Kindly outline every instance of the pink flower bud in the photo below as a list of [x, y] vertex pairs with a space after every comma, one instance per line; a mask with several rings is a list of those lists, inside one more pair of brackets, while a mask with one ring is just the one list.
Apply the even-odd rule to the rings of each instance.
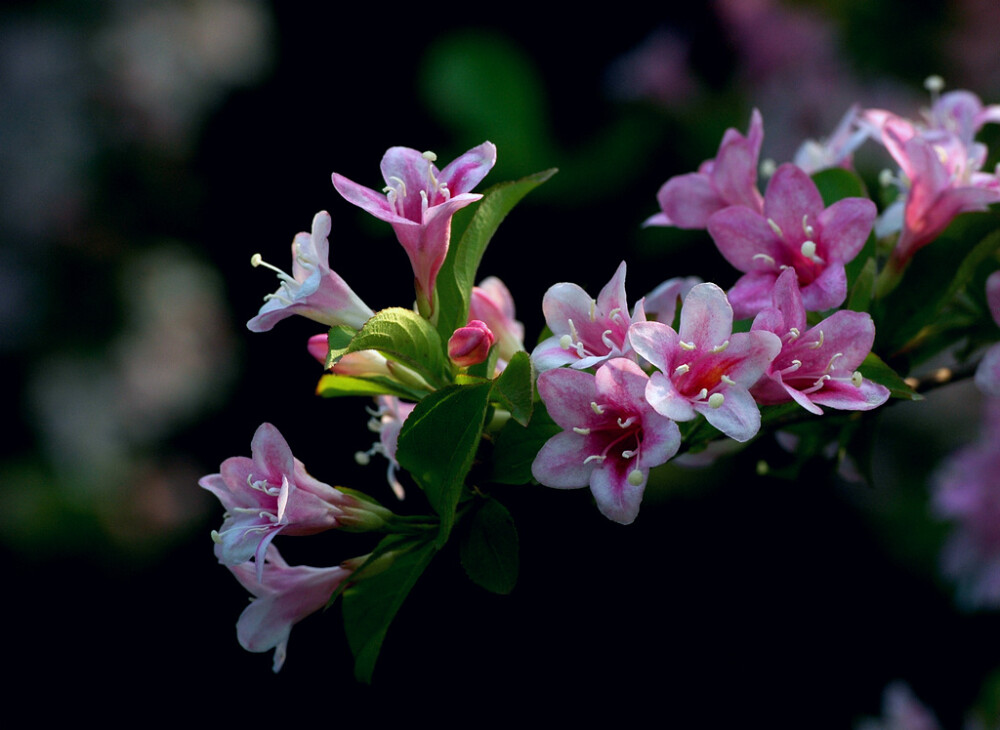
[[448, 343], [448, 354], [452, 361], [460, 367], [466, 367], [478, 364], [485, 361], [495, 340], [494, 334], [484, 322], [473, 319], [465, 326], [455, 330]]

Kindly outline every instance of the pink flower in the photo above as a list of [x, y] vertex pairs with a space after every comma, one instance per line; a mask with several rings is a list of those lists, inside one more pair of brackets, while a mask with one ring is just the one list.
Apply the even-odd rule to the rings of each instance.
[[743, 442], [753, 437], [760, 428], [760, 412], [748, 389], [765, 371], [780, 349], [780, 340], [770, 332], [732, 333], [733, 314], [724, 292], [715, 284], [703, 282], [689, 291], [681, 311], [679, 332], [661, 322], [640, 322], [633, 325], [628, 335], [635, 351], [658, 369], [649, 379], [645, 394], [651, 406], [662, 415], [677, 421], [693, 420], [700, 413], [715, 427], [733, 439]]
[[[249, 652], [265, 652], [274, 648], [273, 672], [278, 672], [285, 661], [288, 641], [292, 627], [307, 616], [323, 608], [332, 594], [351, 574], [353, 570], [339, 566], [324, 568], [305, 566], [289, 566], [271, 544], [262, 559], [258, 560], [257, 567], [247, 562], [235, 565], [229, 564], [220, 557], [237, 579], [254, 596], [237, 621], [237, 637], [242, 647]], [[220, 553], [220, 545], [215, 550]]]
[[532, 474], [541, 484], [556, 488], [580, 488], [589, 485], [601, 513], [613, 521], [629, 525], [637, 516], [650, 468], [664, 463], [677, 453], [680, 443], [679, 429], [674, 422], [658, 414], [649, 406], [644, 397], [648, 377], [633, 361], [623, 358], [613, 358], [600, 366], [595, 374], [562, 368], [543, 372], [538, 379], [538, 391], [551, 417], [564, 431], [554, 436], [545, 443], [532, 464]]
[[797, 150], [794, 159], [794, 164], [810, 175], [824, 169], [840, 167], [850, 170], [853, 152], [872, 134], [869, 126], [859, 123], [859, 108], [856, 104], [850, 108], [829, 138], [822, 141], [806, 140]]
[[456, 366], [464, 368], [484, 362], [487, 358], [496, 338], [488, 326], [480, 320], [472, 319], [466, 326], [456, 329], [448, 341], [448, 356]]
[[429, 314], [433, 311], [433, 295], [436, 278], [448, 250], [452, 218], [456, 211], [480, 199], [482, 195], [469, 193], [484, 177], [496, 162], [496, 148], [491, 142], [485, 142], [465, 153], [440, 170], [434, 164], [437, 155], [404, 147], [391, 147], [382, 158], [381, 169], [386, 185], [383, 194], [362, 186], [336, 173], [332, 177], [335, 188], [347, 201], [362, 208], [376, 217], [390, 223], [409, 258], [414, 273], [417, 298], [422, 312]]
[[277, 272], [280, 282], [279, 288], [274, 294], [268, 295], [258, 314], [247, 323], [247, 327], [254, 332], [267, 332], [278, 322], [296, 313], [329, 326], [345, 324], [358, 330], [373, 313], [350, 288], [338, 274], [328, 267], [329, 245], [328, 238], [331, 228], [331, 221], [328, 213], [321, 211], [314, 216], [311, 233], [298, 233], [292, 244], [293, 263], [292, 276], [264, 262], [258, 253], [251, 259], [254, 266], [263, 265]]
[[499, 359], [507, 363], [519, 351], [523, 351], [524, 328], [522, 323], [516, 320], [514, 301], [508, 289], [498, 277], [488, 277], [472, 288], [469, 310], [469, 320], [477, 319], [484, 322], [495, 335]]
[[882, 705], [882, 717], [878, 719], [868, 718], [857, 724], [856, 730], [941, 730], [941, 726], [935, 716], [914, 694], [908, 685], [900, 681], [896, 681], [889, 684], [884, 690]]
[[631, 354], [631, 348], [627, 336], [629, 327], [633, 322], [646, 320], [642, 303], [637, 304], [630, 318], [625, 290], [626, 264], [622, 262], [613, 277], [594, 300], [580, 286], [570, 283], [558, 283], [549, 288], [543, 299], [543, 311], [546, 322], [553, 335], [537, 345], [530, 356], [538, 372], [566, 365], [579, 369], [587, 369], [612, 358]]
[[876, 214], [876, 207], [872, 201], [861, 198], [845, 198], [826, 208], [818, 190], [807, 174], [794, 165], [787, 163], [778, 168], [767, 187], [762, 213], [736, 206], [717, 212], [708, 222], [708, 230], [723, 256], [736, 268], [745, 273], [728, 293], [736, 318], [752, 317], [771, 303], [771, 293], [779, 274], [786, 268], [794, 269], [806, 310], [820, 311], [839, 306], [846, 298], [847, 284], [844, 266], [858, 254], [871, 230]]
[[751, 116], [750, 127], [746, 137], [732, 127], [726, 130], [715, 158], [701, 163], [698, 172], [673, 177], [660, 188], [657, 196], [662, 212], [649, 218], [644, 225], [671, 226], [688, 229], [704, 229], [711, 214], [730, 206], [742, 206], [756, 212], [762, 209], [762, 199], [757, 186], [757, 165], [763, 136], [762, 119], [759, 111], [754, 109]]
[[405, 497], [404, 488], [396, 476], [399, 465], [396, 456], [397, 442], [403, 423], [415, 407], [416, 403], [409, 403], [399, 400], [396, 396], [376, 396], [377, 410], [368, 410], [371, 417], [368, 424], [370, 430], [379, 434], [379, 440], [367, 451], [360, 451], [355, 454], [356, 461], [363, 465], [368, 465], [371, 456], [377, 453], [383, 455], [389, 462], [387, 473], [387, 480], [397, 498], [401, 500]]
[[682, 300], [695, 285], [704, 282], [698, 277], [692, 276], [690, 277], [674, 277], [663, 282], [652, 291], [644, 297], [644, 310], [648, 319], [668, 324], [672, 324], [675, 318], [678, 299]]
[[773, 307], [763, 310], [754, 321], [751, 331], [768, 331], [781, 338], [781, 350], [771, 363], [766, 374], [751, 389], [751, 395], [762, 405], [775, 404], [794, 400], [807, 410], [818, 415], [822, 413], [821, 405], [841, 410], [870, 410], [886, 402], [890, 394], [888, 389], [865, 378], [856, 370], [868, 355], [874, 342], [875, 326], [869, 314], [844, 310], [838, 311], [809, 329], [807, 324], [806, 313], [793, 271], [785, 270], [778, 278], [773, 291]]
[[213, 533], [220, 561], [228, 565], [238, 565], [255, 558], [258, 575], [264, 570], [263, 558], [269, 544], [280, 532], [289, 535], [308, 535], [339, 527], [361, 527], [373, 529], [372, 520], [381, 523], [391, 516], [388, 510], [320, 482], [308, 474], [300, 461], [294, 458], [285, 440], [273, 425], [264, 422], [257, 430], [252, 441], [252, 457], [231, 457], [221, 464], [220, 473], [204, 476], [198, 484], [218, 497], [226, 511], [221, 529]]
[[[975, 381], [980, 390], [991, 396], [1000, 397], [1000, 342], [988, 349], [976, 370]], [[986, 292], [987, 302], [992, 316], [997, 325], [1000, 326], [1000, 270], [988, 276], [986, 283]]]

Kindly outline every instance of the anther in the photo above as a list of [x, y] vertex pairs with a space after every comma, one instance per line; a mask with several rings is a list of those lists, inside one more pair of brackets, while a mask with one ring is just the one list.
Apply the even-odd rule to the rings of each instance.
[[586, 464], [594, 460], [599, 461], [604, 461], [607, 456], [601, 455], [590, 455], [585, 459], [583, 463]]
[[730, 343], [728, 339], [721, 344], [710, 349], [710, 353], [716, 354], [725, 351], [728, 347]]
[[794, 340], [798, 338], [801, 333], [799, 329], [795, 327], [791, 327], [787, 333], [790, 337], [790, 340]]
[[621, 451], [621, 456], [626, 459], [630, 459], [638, 453], [637, 451], [633, 450], [626, 450]]
[[627, 429], [635, 423], [637, 419], [633, 416], [629, 416], [624, 422], [620, 417], [616, 420], [619, 427], [623, 429]]
[[758, 253], [751, 258], [754, 260], [762, 260], [768, 265], [773, 267], [777, 265], [776, 260], [772, 257], [766, 254]]
[[591, 322], [596, 322], [596, 300], [591, 299], [589, 310], [589, 317]]
[[592, 431], [588, 428], [573, 427], [573, 431], [578, 434], [584, 436], [589, 435]]
[[831, 358], [824, 372], [825, 373], [829, 373], [833, 369], [835, 360], [839, 357], [843, 356], [843, 353], [837, 351]]
[[774, 233], [779, 237], [783, 238], [783, 234], [782, 230], [778, 225], [772, 218], [768, 218], [767, 221], [768, 224]]
[[819, 339], [813, 342], [808, 345], [811, 349], [818, 349], [823, 346], [824, 342], [824, 334], [822, 330], [819, 330]]
[[437, 156], [434, 152], [427, 150], [429, 151], [424, 151], [421, 155], [423, 159], [433, 163], [437, 160]]
[[723, 394], [718, 392], [712, 394], [708, 399], [708, 405], [714, 409], [721, 407], [725, 399]]
[[802, 221], [802, 227], [805, 234], [810, 239], [814, 236], [815, 232], [814, 228], [807, 223], [808, 214], [804, 214]]
[[596, 415], [601, 415], [605, 412], [605, 408], [593, 401], [589, 404]]
[[727, 385], [731, 386], [735, 386], [736, 382], [727, 375], [723, 374], [720, 378], [721, 381]]
[[679, 341], [678, 343], [681, 348], [688, 351], [692, 351], [696, 349], [696, 345], [692, 342]]
[[690, 364], [683, 364], [675, 368], [674, 373], [676, 375], [682, 375], [690, 371]]

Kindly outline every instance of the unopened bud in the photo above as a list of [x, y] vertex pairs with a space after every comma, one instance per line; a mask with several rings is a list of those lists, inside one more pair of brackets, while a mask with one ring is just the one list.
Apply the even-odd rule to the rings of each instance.
[[479, 320], [471, 320], [466, 326], [456, 329], [448, 343], [448, 353], [451, 360], [459, 367], [467, 367], [478, 364], [486, 360], [495, 341], [495, 336], [487, 325]]

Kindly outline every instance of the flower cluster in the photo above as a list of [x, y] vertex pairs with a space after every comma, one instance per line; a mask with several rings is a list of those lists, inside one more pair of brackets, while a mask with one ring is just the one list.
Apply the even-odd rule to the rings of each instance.
[[[221, 527], [212, 533], [217, 557], [255, 597], [238, 621], [237, 639], [249, 651], [275, 650], [274, 670], [282, 666], [292, 625], [339, 598], [359, 678], [368, 682], [389, 621], [429, 561], [457, 533], [465, 574], [488, 590], [507, 594], [517, 581], [517, 537], [512, 518], [498, 499], [504, 485], [538, 484], [559, 489], [589, 488], [600, 514], [619, 524], [635, 522], [653, 470], [678, 457], [693, 466], [771, 433], [806, 459], [833, 447], [845, 452], [862, 415], [896, 398], [920, 399], [910, 367], [966, 337], [968, 354], [985, 352], [973, 372], [983, 393], [994, 401], [1000, 393], [1000, 272], [995, 271], [1000, 236], [970, 246], [939, 292], [906, 290], [905, 270], [916, 251], [934, 241], [956, 215], [1000, 201], [1000, 179], [983, 171], [987, 150], [974, 136], [985, 123], [1000, 121], [1000, 107], [984, 106], [968, 91], [938, 95], [921, 123], [882, 110], [853, 107], [827, 142], [805, 144], [792, 161], [770, 166], [763, 194], [758, 179], [765, 120], [754, 109], [747, 134], [728, 129], [713, 159], [664, 183], [656, 197], [661, 209], [646, 224], [704, 230], [734, 273], [728, 287], [690, 275], [673, 276], [636, 301], [628, 299], [624, 260], [595, 297], [574, 282], [555, 283], [541, 300], [547, 330], [528, 354], [510, 290], [497, 277], [476, 278], [485, 249], [511, 208], [556, 171], [550, 170], [473, 193], [496, 162], [496, 147], [485, 141], [438, 170], [434, 153], [392, 146], [382, 159], [382, 193], [333, 173], [334, 188], [348, 202], [391, 225], [413, 271], [415, 305], [370, 309], [329, 265], [330, 214], [316, 213], [310, 231], [294, 237], [292, 275], [277, 269], [280, 284], [247, 327], [261, 333], [295, 313], [323, 325], [305, 347], [324, 368], [315, 391], [322, 397], [365, 397], [375, 444], [353, 456], [363, 466], [377, 453], [388, 461], [386, 480], [398, 499], [422, 514], [397, 515], [361, 491], [323, 483], [309, 474], [274, 425], [262, 424], [253, 437], [250, 457], [232, 457], [200, 482], [226, 509]], [[945, 571], [966, 585], [974, 602], [995, 602], [1000, 594], [1000, 541], [995, 530], [997, 429], [992, 421], [984, 443], [957, 454], [936, 477], [937, 514], [958, 524], [946, 550]], [[329, 530], [380, 534], [370, 553], [328, 567], [288, 566], [274, 545], [275, 538], [308, 536]], [[854, 154], [867, 139], [881, 143], [900, 167], [898, 199], [880, 212], [853, 166]], [[807, 440], [785, 427], [815, 427]]]

